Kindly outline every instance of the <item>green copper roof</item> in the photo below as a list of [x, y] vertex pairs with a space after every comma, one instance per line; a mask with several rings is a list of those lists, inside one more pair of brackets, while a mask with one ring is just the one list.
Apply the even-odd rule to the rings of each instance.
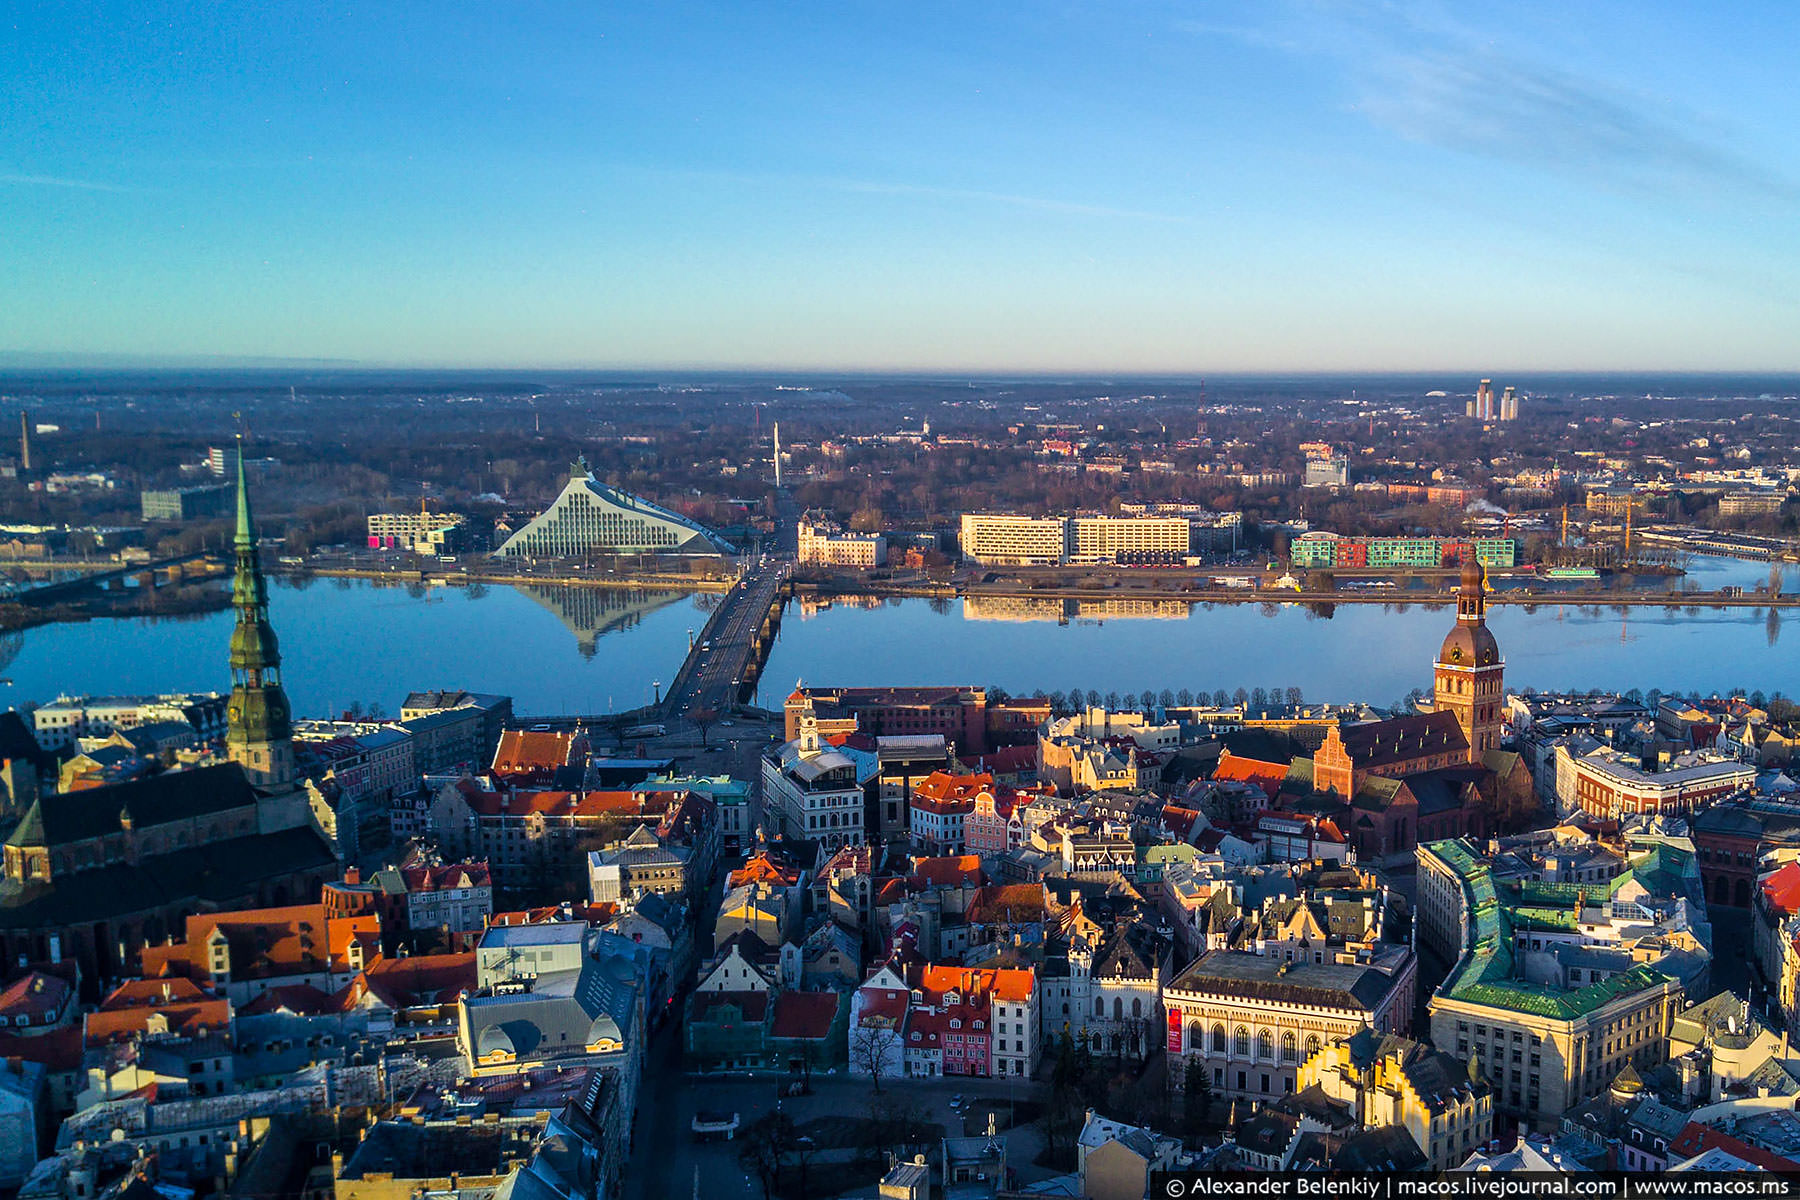
[[228, 744], [240, 745], [283, 741], [291, 737], [291, 715], [279, 676], [280, 656], [278, 640], [268, 618], [268, 595], [258, 553], [258, 541], [248, 493], [241, 437], [237, 446], [237, 524], [234, 539], [236, 566], [232, 597], [238, 618], [229, 645], [229, 664], [235, 676], [232, 695], [228, 705]]
[[236, 448], [237, 483], [236, 490], [237, 519], [234, 546], [238, 550], [255, 547], [256, 542], [248, 495], [242, 441], [240, 435]]
[[[1512, 882], [1497, 888], [1490, 871], [1464, 839], [1429, 843], [1426, 848], [1459, 876], [1471, 925], [1471, 944], [1440, 988], [1438, 994], [1454, 1000], [1532, 1014], [1549, 1019], [1573, 1020], [1599, 1009], [1617, 998], [1667, 983], [1671, 978], [1646, 966], [1638, 966], [1576, 990], [1553, 989], [1516, 978], [1512, 949], [1516, 927], [1566, 931], [1574, 927], [1577, 901], [1604, 905], [1619, 885], [1616, 879], [1610, 887]], [[1667, 867], [1658, 861], [1646, 864], [1653, 870]], [[1627, 871], [1619, 879], [1634, 877], [1634, 871]]]

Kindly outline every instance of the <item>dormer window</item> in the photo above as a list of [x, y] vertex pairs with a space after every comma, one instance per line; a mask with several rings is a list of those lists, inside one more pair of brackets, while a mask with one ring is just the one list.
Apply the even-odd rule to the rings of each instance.
[[949, 1024], [952, 1029], [961, 1029], [961, 1023], [959, 1019], [952, 1019]]

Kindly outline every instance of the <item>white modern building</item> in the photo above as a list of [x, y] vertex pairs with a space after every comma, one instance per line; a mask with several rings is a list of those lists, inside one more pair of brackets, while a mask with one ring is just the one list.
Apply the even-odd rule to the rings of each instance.
[[864, 841], [864, 793], [855, 759], [821, 741], [815, 716], [809, 707], [800, 718], [799, 737], [766, 753], [761, 764], [763, 817], [788, 836], [818, 841], [831, 851]]
[[727, 555], [735, 549], [715, 533], [685, 517], [598, 481], [582, 459], [572, 466], [569, 481], [556, 499], [544, 512], [511, 535], [495, 552], [500, 557], [560, 558], [590, 554], [649, 554]]

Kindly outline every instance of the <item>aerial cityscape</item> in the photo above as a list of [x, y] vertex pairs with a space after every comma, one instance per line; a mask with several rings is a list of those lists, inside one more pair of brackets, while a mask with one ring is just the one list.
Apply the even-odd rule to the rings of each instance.
[[10, 262], [0, 333], [0, 1200], [1182, 1200], [1190, 1196], [1783, 1196], [1800, 1192], [1800, 559], [1800, 384], [1793, 265], [1792, 97], [1772, 86], [1797, 17], [1771, 8], [1735, 27], [1677, 8], [1473, 11], [1272, 5], [899, 11], [538, 5], [484, 12], [22, 13], [0, 167]]

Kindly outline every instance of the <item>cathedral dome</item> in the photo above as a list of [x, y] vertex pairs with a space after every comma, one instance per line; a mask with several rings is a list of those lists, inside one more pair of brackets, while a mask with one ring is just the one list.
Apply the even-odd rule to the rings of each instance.
[[1438, 663], [1451, 666], [1491, 666], [1500, 663], [1500, 658], [1496, 639], [1484, 624], [1459, 623], [1445, 638], [1438, 656]]

